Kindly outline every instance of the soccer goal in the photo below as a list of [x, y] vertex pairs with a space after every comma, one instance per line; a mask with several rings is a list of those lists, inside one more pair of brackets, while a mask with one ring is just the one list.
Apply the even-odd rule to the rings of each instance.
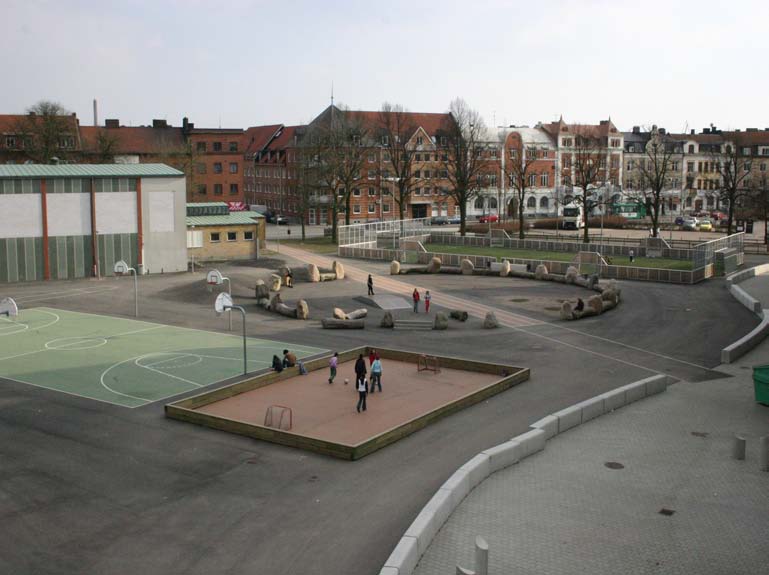
[[436, 373], [440, 373], [440, 366], [438, 358], [436, 356], [428, 355], [423, 355], [418, 356], [418, 372], [429, 371]]
[[271, 405], [267, 408], [263, 426], [288, 431], [292, 429], [293, 417], [291, 408], [279, 405]]

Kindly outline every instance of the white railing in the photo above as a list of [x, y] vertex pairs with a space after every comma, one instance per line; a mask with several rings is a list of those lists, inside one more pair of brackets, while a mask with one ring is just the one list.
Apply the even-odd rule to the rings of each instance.
[[372, 244], [375, 248], [381, 239], [384, 247], [397, 249], [402, 239], [416, 236], [430, 232], [430, 218], [422, 218], [418, 219], [392, 220], [378, 222], [343, 225], [338, 228], [339, 247], [350, 246], [361, 246], [365, 244]]

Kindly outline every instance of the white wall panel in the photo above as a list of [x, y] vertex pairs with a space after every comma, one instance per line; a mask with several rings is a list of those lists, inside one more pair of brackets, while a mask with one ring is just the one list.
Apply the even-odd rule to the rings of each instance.
[[86, 193], [72, 193], [70, 194], [47, 194], [48, 218], [49, 236], [79, 236], [91, 234], [90, 210], [90, 195]]
[[137, 233], [136, 192], [105, 192], [96, 194], [96, 228], [98, 234]]
[[0, 195], [0, 237], [5, 238], [42, 237], [42, 218], [41, 195], [36, 193], [28, 194], [8, 194]]
[[149, 194], [149, 204], [150, 232], [174, 232], [175, 228], [174, 191], [155, 191]]

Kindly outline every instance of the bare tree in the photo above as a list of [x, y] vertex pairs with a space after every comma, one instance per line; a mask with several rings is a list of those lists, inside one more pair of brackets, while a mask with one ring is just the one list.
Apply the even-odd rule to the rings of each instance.
[[520, 134], [516, 137], [515, 145], [508, 150], [505, 149], [506, 134], [500, 133], [502, 153], [506, 154], [503, 177], [507, 177], [514, 195], [519, 226], [519, 238], [524, 240], [524, 217], [525, 199], [530, 187], [530, 178], [534, 173], [534, 164], [536, 160], [536, 150], [527, 149]]
[[442, 176], [450, 182], [449, 194], [460, 208], [460, 233], [463, 237], [466, 233], [467, 204], [477, 196], [480, 189], [481, 176], [486, 163], [481, 153], [483, 148], [483, 138], [486, 132], [485, 124], [480, 114], [461, 99], [456, 99], [450, 103], [450, 116], [443, 124], [439, 136], [445, 139], [445, 151], [441, 157], [443, 172]]
[[636, 176], [633, 180], [637, 189], [628, 195], [651, 208], [652, 232], [653, 237], [658, 237], [659, 219], [661, 210], [664, 200], [663, 191], [672, 187], [671, 177], [678, 172], [674, 169], [674, 161], [682, 159], [683, 151], [682, 143], [663, 137], [655, 124], [650, 131], [651, 136], [645, 147], [645, 154], [632, 169]]
[[735, 217], [735, 209], [742, 199], [751, 196], [750, 184], [751, 164], [751, 157], [740, 158], [738, 154], [738, 146], [736, 142], [732, 144], [726, 143], [715, 151], [711, 152], [711, 159], [720, 179], [719, 197], [722, 204], [726, 203], [728, 207], [727, 216], [727, 234], [731, 234]]
[[589, 216], [596, 207], [604, 203], [598, 190], [612, 180], [612, 175], [618, 170], [610, 164], [608, 143], [606, 139], [593, 131], [592, 126], [575, 126], [574, 146], [570, 160], [570, 164], [563, 167], [563, 177], [569, 184], [578, 189], [574, 199], [583, 212], [584, 228], [583, 243], [589, 243]]
[[404, 220], [404, 212], [410, 202], [412, 192], [416, 185], [416, 181], [413, 174], [413, 167], [416, 148], [409, 142], [416, 131], [417, 127], [408, 111], [400, 105], [384, 103], [379, 113], [377, 129], [378, 133], [374, 135], [379, 137], [383, 150], [383, 158], [380, 170], [380, 178], [385, 181], [393, 180], [396, 187], [393, 197], [398, 206], [399, 219]]
[[71, 113], [57, 102], [42, 100], [27, 109], [27, 115], [18, 121], [14, 129], [19, 137], [28, 156], [33, 162], [43, 164], [52, 163], [75, 150], [75, 145], [78, 135], [72, 131], [75, 127], [68, 122]]
[[317, 163], [318, 153], [310, 139], [304, 137], [294, 151], [294, 163], [289, 169], [293, 169], [295, 177], [296, 193], [298, 199], [297, 210], [301, 224], [301, 237], [304, 242], [306, 238], [306, 219], [314, 197], [320, 186], [317, 171]]

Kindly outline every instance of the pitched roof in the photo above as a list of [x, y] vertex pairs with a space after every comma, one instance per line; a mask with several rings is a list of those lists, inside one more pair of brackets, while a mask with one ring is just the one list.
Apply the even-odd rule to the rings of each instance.
[[[416, 128], [421, 127], [431, 136], [437, 134], [443, 126], [445, 122], [449, 121], [451, 117], [449, 113], [430, 113], [402, 112]], [[380, 125], [383, 112], [377, 111], [348, 111], [347, 114], [355, 120], [371, 127], [376, 127]], [[387, 112], [387, 114], [394, 114], [397, 112]]]
[[163, 154], [180, 153], [186, 149], [185, 139], [181, 128], [126, 127], [122, 126], [118, 128], [108, 128], [93, 126], [84, 126], [80, 128], [83, 150], [89, 152], [99, 152], [99, 135], [109, 139], [114, 139], [113, 154]]
[[34, 164], [15, 164], [13, 165], [0, 165], [0, 178], [67, 178], [72, 177], [76, 178], [99, 177], [111, 178], [116, 177], [183, 177], [184, 173], [164, 164], [70, 164], [56, 165]]
[[[5, 133], [13, 133], [17, 131], [19, 123], [31, 118], [39, 119], [41, 116], [32, 116], [28, 114], [21, 114], [17, 115], [11, 114], [0, 114], [0, 134]], [[73, 115], [59, 116], [76, 137], [80, 121]]]
[[733, 132], [728, 132], [728, 137], [736, 142], [740, 146], [765, 145], [769, 145], [769, 129], [762, 130]]
[[284, 126], [280, 132], [270, 143], [268, 147], [270, 149], [282, 149], [290, 145], [293, 141], [294, 135], [301, 126]]
[[545, 124], [540, 124], [542, 128], [555, 137], [559, 134], [577, 134], [585, 136], [598, 137], [607, 137], [610, 135], [622, 135], [610, 119], [600, 121], [599, 124], [567, 124], [562, 118], [558, 121]]
[[246, 129], [243, 140], [245, 144], [245, 148], [244, 153], [248, 155], [253, 155], [264, 149], [283, 126], [279, 124], [270, 125], [250, 127]]
[[256, 219], [265, 217], [256, 212], [246, 211], [231, 212], [227, 215], [197, 216], [186, 216], [186, 226], [212, 226], [235, 225], [243, 225], [256, 224]]

